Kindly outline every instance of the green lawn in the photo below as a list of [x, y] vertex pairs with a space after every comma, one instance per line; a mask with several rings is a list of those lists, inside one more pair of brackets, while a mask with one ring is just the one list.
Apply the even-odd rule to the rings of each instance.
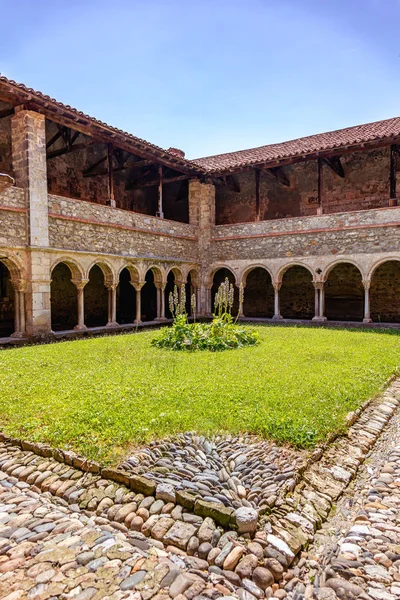
[[285, 442], [308, 447], [325, 438], [328, 432], [343, 430], [344, 416], [378, 391], [400, 363], [400, 335], [395, 333], [315, 328], [257, 326], [261, 340], [258, 346], [218, 353], [198, 352], [191, 354], [158, 349], [150, 346], [154, 331], [144, 331], [139, 333], [12, 349], [0, 352], [0, 430], [25, 439], [48, 442], [57, 446], [74, 449], [91, 458], [114, 463], [124, 455], [130, 445], [185, 430], [204, 432], [229, 431], [250, 431]]

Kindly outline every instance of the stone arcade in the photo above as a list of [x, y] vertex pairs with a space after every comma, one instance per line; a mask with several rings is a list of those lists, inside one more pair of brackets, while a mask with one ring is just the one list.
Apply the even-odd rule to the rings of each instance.
[[400, 147], [400, 117], [259, 148], [188, 161], [182, 152], [172, 147], [167, 151], [114, 128], [13, 81], [0, 77], [0, 337], [4, 343], [15, 338], [36, 338], [82, 331], [127, 328], [143, 322], [160, 322], [170, 317], [167, 298], [174, 285], [187, 285], [187, 295], [196, 294], [198, 315], [210, 315], [216, 288], [227, 275], [236, 286], [245, 285], [244, 306], [236, 306], [242, 316], [269, 319], [323, 320], [400, 323], [400, 209], [396, 200], [397, 159]]

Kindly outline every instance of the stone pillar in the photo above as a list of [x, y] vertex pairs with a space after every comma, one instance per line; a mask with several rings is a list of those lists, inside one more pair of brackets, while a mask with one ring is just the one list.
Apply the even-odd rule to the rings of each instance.
[[47, 182], [46, 152], [45, 117], [38, 113], [16, 107], [12, 122], [12, 152], [13, 168], [17, 186], [25, 189], [28, 218], [28, 238], [29, 242], [28, 263], [28, 274], [26, 304], [26, 329], [29, 336], [42, 336], [51, 333], [50, 287], [50, 258], [46, 251], [49, 245]]
[[[210, 259], [210, 250], [212, 230], [215, 225], [215, 185], [208, 183], [202, 183], [197, 179], [189, 180], [189, 223], [197, 227], [198, 243], [198, 254], [201, 267], [201, 272], [207, 276], [209, 271]], [[211, 302], [207, 302], [209, 301], [207, 288], [201, 288], [206, 291], [200, 295], [200, 303], [197, 308], [198, 314], [207, 315], [211, 314]]]
[[105, 327], [117, 327], [118, 325], [116, 318], [116, 296], [117, 284], [113, 283], [106, 286], [108, 290], [108, 321]]
[[320, 290], [320, 319], [326, 321], [327, 319], [324, 313], [325, 313], [325, 282], [322, 282], [322, 284]]
[[207, 317], [212, 317], [212, 288], [210, 287], [204, 287], [204, 301], [202, 306], [202, 310], [201, 314]]
[[[142, 322], [141, 317], [141, 290], [143, 286], [144, 286], [146, 282], [144, 281], [142, 282], [137, 282], [139, 283], [131, 282], [131, 283], [134, 288], [136, 291], [136, 316], [134, 322], [136, 324], [138, 324]], [[158, 294], [158, 289], [157, 292]]]
[[366, 279], [364, 281], [363, 279], [364, 293], [364, 315], [363, 322], [366, 323], [371, 323], [372, 321], [371, 317], [370, 316], [370, 280]]
[[87, 328], [84, 322], [84, 286], [88, 283], [89, 279], [83, 280], [72, 280], [72, 284], [73, 282], [77, 289], [78, 318], [78, 324], [73, 328], [78, 331], [82, 331], [87, 330]]
[[281, 320], [282, 318], [281, 314], [280, 313], [279, 292], [280, 288], [281, 288], [282, 282], [279, 282], [273, 285], [274, 289], [274, 311], [273, 320]]

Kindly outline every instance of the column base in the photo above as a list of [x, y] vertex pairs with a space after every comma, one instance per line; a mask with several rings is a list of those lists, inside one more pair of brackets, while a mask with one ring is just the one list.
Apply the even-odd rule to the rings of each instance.
[[165, 322], [169, 320], [165, 317], [158, 317], [153, 320], [159, 322]]
[[278, 315], [273, 315], [272, 320], [278, 321], [279, 320], [283, 320], [283, 318], [280, 314]]
[[370, 318], [364, 318], [363, 321], [363, 323], [371, 323], [374, 321]]
[[76, 325], [74, 328], [75, 331], [86, 331], [88, 329], [86, 325]]
[[136, 325], [141, 324], [142, 322], [142, 320], [140, 319], [135, 319], [133, 323]]
[[107, 328], [114, 328], [119, 327], [119, 324], [115, 321], [109, 321], [106, 325]]
[[14, 332], [8, 337], [15, 338], [24, 338], [26, 337], [26, 333], [22, 332]]
[[325, 317], [316, 316], [312, 318], [312, 321], [319, 322], [326, 322], [327, 320], [327, 318]]

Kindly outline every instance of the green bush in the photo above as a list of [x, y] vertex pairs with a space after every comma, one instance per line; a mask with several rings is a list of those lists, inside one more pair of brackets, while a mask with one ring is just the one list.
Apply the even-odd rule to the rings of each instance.
[[[184, 285], [179, 296], [176, 286], [169, 298], [169, 306], [174, 319], [171, 327], [165, 328], [152, 341], [152, 345], [161, 348], [168, 348], [174, 350], [182, 350], [191, 351], [200, 350], [219, 351], [258, 344], [258, 334], [254, 331], [237, 324], [237, 316], [234, 321], [231, 313], [233, 302], [234, 289], [227, 279], [221, 285], [216, 295], [215, 302], [215, 312], [211, 323], [202, 323], [196, 322], [196, 316], [195, 295], [190, 299], [194, 317], [194, 323], [189, 323], [185, 308], [186, 302]], [[243, 288], [240, 288], [240, 303], [243, 303]]]

